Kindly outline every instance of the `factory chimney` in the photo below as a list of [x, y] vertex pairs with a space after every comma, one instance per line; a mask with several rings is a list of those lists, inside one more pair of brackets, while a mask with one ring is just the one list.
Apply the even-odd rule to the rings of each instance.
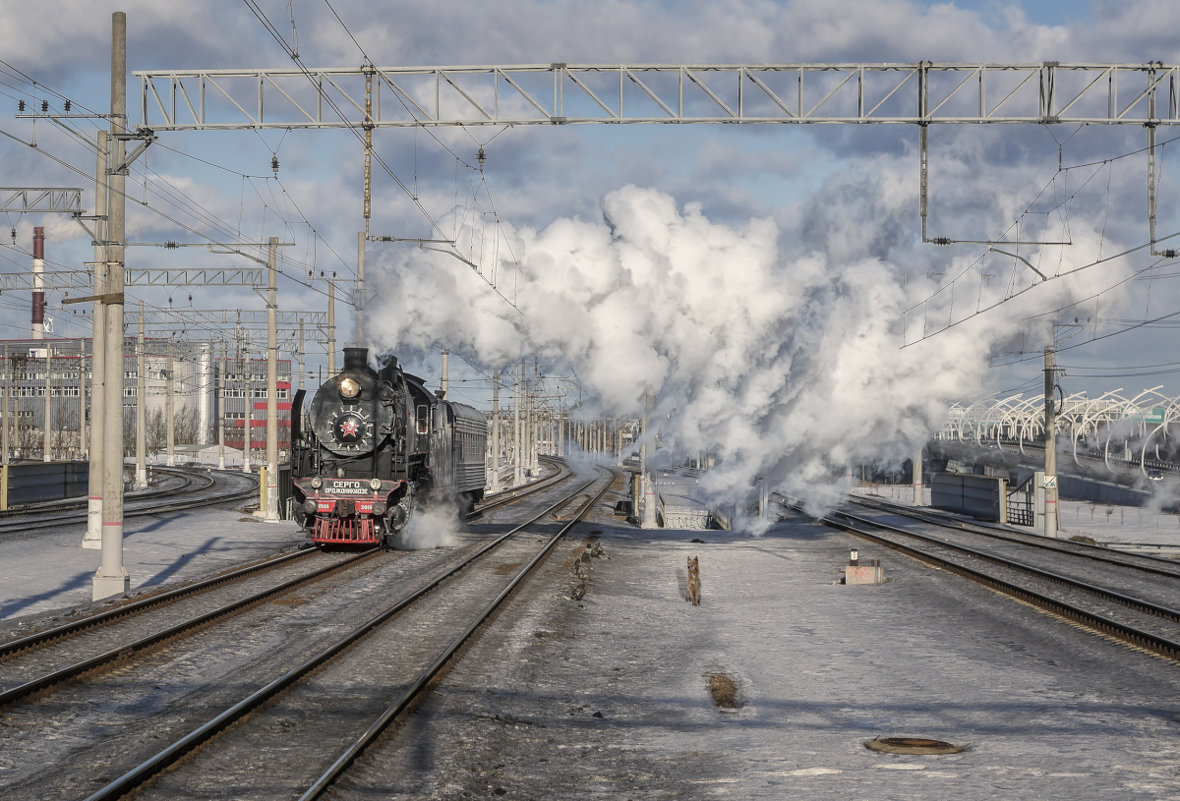
[[44, 295], [44, 227], [35, 227], [33, 239], [33, 283], [32, 306], [32, 338], [36, 340], [44, 339], [45, 334], [44, 313], [45, 306]]

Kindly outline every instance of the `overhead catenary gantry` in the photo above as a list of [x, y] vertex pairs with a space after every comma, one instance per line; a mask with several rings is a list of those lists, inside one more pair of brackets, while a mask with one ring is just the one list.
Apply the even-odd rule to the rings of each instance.
[[927, 235], [928, 127], [942, 124], [1136, 125], [1148, 131], [1148, 222], [1151, 254], [1173, 258], [1176, 250], [1157, 251], [1155, 128], [1180, 123], [1177, 93], [1180, 65], [1037, 62], [1004, 64], [916, 62], [886, 63], [674, 64], [544, 64], [500, 66], [309, 68], [133, 72], [140, 85], [140, 136], [151, 136], [157, 131], [344, 128], [364, 131], [366, 159], [366, 226], [358, 247], [357, 329], [362, 331], [364, 243], [368, 233], [368, 165], [372, 130], [379, 127], [498, 126], [614, 124], [910, 124], [920, 128], [920, 211], [922, 242], [938, 245], [981, 244], [1024, 263], [1043, 281], [1048, 279], [1025, 258], [994, 246], [1060, 243], [965, 240]]
[[[854, 124], [879, 123], [930, 125], [970, 123], [1157, 125], [1180, 123], [1176, 92], [1180, 66], [1151, 62], [1143, 64], [1068, 64], [1056, 62], [1000, 64], [921, 63], [652, 64], [552, 64], [505, 66], [383, 67], [234, 70], [134, 71], [140, 86], [140, 126], [156, 131], [262, 128], [332, 128], [623, 123]], [[366, 80], [375, 78], [370, 113], [366, 113]]]

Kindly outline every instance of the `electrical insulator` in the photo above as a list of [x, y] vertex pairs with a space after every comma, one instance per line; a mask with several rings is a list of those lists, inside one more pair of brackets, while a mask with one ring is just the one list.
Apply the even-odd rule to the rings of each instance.
[[64, 112], [69, 113], [72, 105], [70, 100], [68, 98], [64, 103]]
[[279, 168], [279, 161], [276, 154], [275, 156], [272, 156], [271, 165], [273, 171], [276, 178]]
[[22, 114], [25, 110], [25, 102], [23, 99], [18, 101], [18, 112]]
[[47, 100], [43, 100], [41, 104], [41, 109], [43, 113], [48, 112], [49, 105]]

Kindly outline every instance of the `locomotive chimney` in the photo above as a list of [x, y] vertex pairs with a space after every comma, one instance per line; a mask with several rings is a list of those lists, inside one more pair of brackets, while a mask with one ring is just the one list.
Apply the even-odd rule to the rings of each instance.
[[344, 353], [344, 362], [343, 366], [345, 370], [356, 369], [364, 369], [367, 365], [367, 359], [368, 349], [363, 347], [345, 347], [343, 351]]

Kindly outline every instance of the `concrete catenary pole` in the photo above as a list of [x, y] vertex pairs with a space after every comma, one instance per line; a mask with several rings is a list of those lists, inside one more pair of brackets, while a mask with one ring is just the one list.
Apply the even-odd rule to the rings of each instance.
[[52, 433], [53, 429], [52, 412], [52, 367], [51, 348], [47, 345], [44, 350], [45, 372], [45, 377], [43, 419], [43, 461], [48, 462], [52, 460]]
[[88, 523], [81, 547], [89, 549], [100, 549], [102, 542], [105, 400], [105, 323], [106, 305], [102, 298], [106, 291], [107, 253], [105, 242], [107, 238], [107, 188], [108, 132], [100, 130], [97, 134], [96, 203], [95, 213], [96, 239], [93, 252], [94, 266], [94, 299], [92, 311], [91, 411], [88, 488]]
[[640, 470], [641, 490], [643, 497], [642, 528], [655, 528], [657, 523], [656, 514], [656, 501], [655, 488], [647, 469], [648, 425], [648, 420], [651, 407], [651, 399], [650, 394], [644, 393], [644, 410], [642, 419], [640, 457]]
[[913, 492], [913, 503], [916, 507], [924, 505], [923, 463], [923, 449], [919, 448], [913, 460], [912, 476]]
[[335, 309], [335, 282], [330, 280], [329, 284], [327, 318], [327, 329], [328, 345], [327, 350], [328, 372], [330, 376], [336, 375], [336, 362]]
[[173, 343], [169, 340], [167, 354], [166, 399], [166, 465], [170, 467], [175, 466], [175, 363], [173, 348]]
[[280, 519], [279, 512], [278, 487], [279, 483], [278, 454], [277, 373], [277, 358], [278, 352], [276, 323], [277, 306], [276, 268], [278, 237], [269, 237], [268, 243], [267, 325], [267, 379], [266, 470], [264, 520], [277, 523]]
[[449, 352], [445, 347], [442, 351], [441, 366], [441, 374], [440, 387], [443, 399], [447, 397], [449, 386]]
[[35, 227], [33, 237], [33, 280], [31, 330], [31, 338], [37, 340], [43, 340], [45, 335], [44, 312], [45, 308], [44, 289], [44, 227]]
[[1057, 504], [1058, 496], [1056, 466], [1055, 397], [1055, 350], [1051, 343], [1045, 349], [1045, 472], [1044, 485], [1045, 489], [1044, 532], [1047, 537], [1057, 537], [1058, 527]]
[[79, 413], [78, 421], [77, 454], [78, 458], [86, 458], [88, 454], [87, 435], [87, 402], [88, 398], [87, 379], [87, 355], [84, 343], [79, 349], [79, 353], [77, 365], [77, 382], [79, 393], [78, 407]]
[[513, 388], [513, 431], [512, 448], [513, 486], [520, 484], [522, 474], [519, 457], [520, 439], [520, 373], [522, 365], [514, 365]]
[[303, 382], [304, 380], [305, 362], [305, 332], [302, 318], [299, 322], [299, 342], [297, 358], [298, 366], [297, 390], [301, 392], [304, 388]]
[[10, 389], [12, 378], [11, 362], [9, 352], [9, 344], [5, 343], [3, 349], [3, 359], [4, 387], [2, 399], [3, 408], [0, 414], [0, 450], [0, 464], [9, 465], [10, 438], [10, 417], [9, 413]]
[[365, 250], [366, 236], [365, 232], [358, 232], [358, 249], [357, 284], [355, 302], [355, 341], [358, 346], [365, 346], [365, 299], [364, 294]]
[[494, 370], [493, 377], [492, 420], [491, 459], [490, 468], [491, 472], [489, 486], [492, 493], [499, 492], [500, 421], [499, 416], [499, 388], [500, 370]]
[[125, 155], [124, 141], [119, 138], [126, 131], [126, 12], [114, 12], [112, 19], [111, 106], [110, 128], [114, 169], [108, 168], [108, 230], [107, 277], [104, 295], [107, 307], [105, 317], [105, 408], [103, 462], [103, 519], [101, 563], [93, 579], [93, 601], [128, 592], [130, 579], [123, 563], [123, 433], [122, 419], [124, 323], [125, 177], [123, 166]]
[[251, 360], [251, 354], [247, 351], [241, 361], [242, 369], [242, 381], [244, 385], [245, 411], [243, 442], [243, 472], [248, 473], [252, 472], [252, 461], [253, 441], [252, 437], [254, 402], [253, 393], [253, 366]]
[[137, 490], [146, 489], [148, 485], [146, 465], [146, 368], [144, 303], [141, 299], [139, 303], [139, 323], [136, 343], [137, 369], [136, 414], [136, 460], [135, 477], [133, 487]]
[[218, 459], [218, 470], [225, 470], [225, 439], [226, 395], [227, 345], [223, 341], [218, 380], [218, 396], [217, 419], [219, 452]]

